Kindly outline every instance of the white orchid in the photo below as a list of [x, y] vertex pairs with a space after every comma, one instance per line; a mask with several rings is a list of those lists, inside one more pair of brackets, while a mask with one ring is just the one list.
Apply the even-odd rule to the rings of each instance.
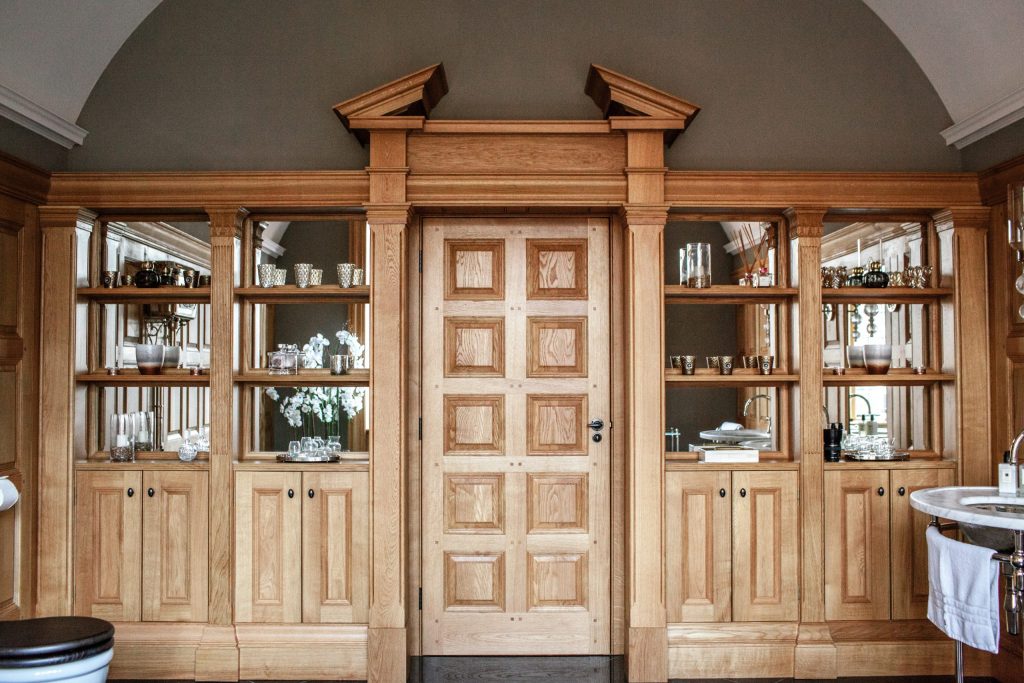
[[[272, 400], [280, 403], [280, 411], [290, 426], [295, 429], [309, 428], [315, 432], [317, 421], [329, 426], [339, 421], [343, 413], [349, 420], [355, 417], [365, 408], [366, 387], [299, 387], [290, 395], [282, 398], [276, 387], [267, 387], [264, 393]], [[305, 368], [323, 368], [325, 353], [330, 354], [330, 340], [319, 332], [302, 347], [302, 363]], [[353, 358], [353, 367], [364, 368], [365, 347], [350, 330], [344, 329], [335, 333], [342, 351], [346, 350]], [[306, 424], [306, 415], [310, 416], [310, 424]], [[336, 426], [333, 433], [338, 433]]]

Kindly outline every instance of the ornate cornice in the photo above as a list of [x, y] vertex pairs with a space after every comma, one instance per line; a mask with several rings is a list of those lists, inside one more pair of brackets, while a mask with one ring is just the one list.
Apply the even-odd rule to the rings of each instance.
[[700, 111], [699, 107], [644, 83], [596, 64], [591, 64], [585, 87], [585, 93], [592, 98], [614, 129], [663, 130], [666, 145], [671, 145], [679, 134]]
[[424, 120], [437, 103], [449, 91], [443, 64], [438, 63], [380, 86], [372, 90], [335, 105], [333, 110], [348, 130], [364, 145], [369, 141], [368, 129], [412, 128], [422, 128]]
[[946, 208], [933, 214], [936, 230], [940, 232], [951, 229], [966, 229], [985, 230], [989, 229], [991, 211], [989, 207], [981, 206], [966, 206], [964, 207], [952, 207]]
[[46, 205], [38, 207], [40, 228], [44, 230], [59, 229], [75, 229], [79, 227], [90, 230], [98, 217], [96, 213], [84, 208], [75, 206]]

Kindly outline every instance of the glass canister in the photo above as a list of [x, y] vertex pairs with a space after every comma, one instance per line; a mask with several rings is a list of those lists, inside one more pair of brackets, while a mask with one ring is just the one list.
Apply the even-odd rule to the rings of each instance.
[[153, 411], [138, 412], [134, 416], [135, 423], [134, 426], [135, 430], [134, 445], [136, 451], [152, 451], [156, 450], [156, 445], [154, 440], [156, 435], [155, 414]]
[[712, 285], [710, 243], [687, 243], [686, 248], [686, 259], [687, 285], [692, 288], [707, 288]]
[[110, 462], [134, 462], [135, 458], [134, 439], [134, 415], [125, 413], [115, 413], [110, 416], [109, 424], [108, 439]]
[[298, 364], [300, 352], [297, 345], [293, 344], [278, 344], [277, 350], [268, 352], [268, 373], [272, 375], [294, 375], [298, 374]]

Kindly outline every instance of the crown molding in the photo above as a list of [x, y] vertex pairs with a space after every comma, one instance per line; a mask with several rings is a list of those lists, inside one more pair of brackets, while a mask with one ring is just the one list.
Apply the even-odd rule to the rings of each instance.
[[68, 149], [83, 143], [88, 131], [52, 112], [7, 87], [0, 85], [0, 115], [43, 137]]
[[[369, 141], [367, 129], [388, 128], [422, 128], [423, 121], [440, 100], [449, 91], [443, 64], [437, 63], [351, 98], [334, 106], [333, 110], [346, 128], [364, 145]], [[390, 121], [385, 117], [405, 117]]]
[[1024, 89], [1021, 89], [993, 103], [941, 132], [947, 145], [955, 145], [957, 149], [962, 149], [1001, 129], [1006, 127], [1024, 118]]
[[679, 134], [700, 111], [698, 106], [629, 77], [596, 64], [591, 64], [584, 91], [595, 102], [614, 129], [632, 129], [663, 130], [666, 145], [671, 145]]

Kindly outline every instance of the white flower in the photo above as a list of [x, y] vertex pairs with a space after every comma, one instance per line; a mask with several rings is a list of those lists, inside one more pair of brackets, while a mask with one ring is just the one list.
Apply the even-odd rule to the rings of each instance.
[[276, 387], [269, 387], [265, 389], [265, 393], [271, 400], [275, 401], [279, 401], [279, 394]]

